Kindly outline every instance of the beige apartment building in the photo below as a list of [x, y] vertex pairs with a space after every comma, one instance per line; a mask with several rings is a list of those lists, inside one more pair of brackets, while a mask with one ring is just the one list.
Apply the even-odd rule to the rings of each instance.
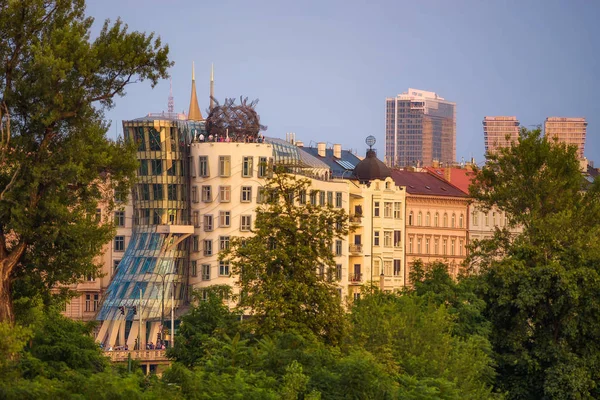
[[545, 119], [544, 128], [544, 133], [547, 138], [553, 138], [568, 145], [573, 145], [577, 147], [577, 155], [579, 159], [584, 159], [584, 153], [587, 128], [587, 122], [585, 118], [577, 117], [578, 118], [558, 117], [549, 117]]
[[499, 148], [512, 146], [511, 145], [518, 142], [519, 132], [519, 122], [515, 116], [485, 116], [483, 122], [485, 146], [485, 154], [495, 154]]

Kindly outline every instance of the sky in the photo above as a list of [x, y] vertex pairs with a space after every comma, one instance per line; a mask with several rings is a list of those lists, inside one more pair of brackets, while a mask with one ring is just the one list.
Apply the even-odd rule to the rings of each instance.
[[[517, 116], [523, 126], [530, 128], [542, 124], [547, 116], [586, 117], [588, 122], [585, 156], [600, 166], [600, 44], [600, 1], [570, 0], [467, 1], [460, 0], [420, 1], [298, 0], [294, 1], [168, 0], [88, 0], [87, 14], [95, 18], [95, 31], [108, 18], [114, 21], [119, 17], [133, 30], [155, 33], [170, 48], [172, 87], [176, 111], [187, 113], [190, 98], [192, 61], [195, 65], [197, 92], [204, 117], [209, 104], [209, 82], [211, 62], [215, 69], [215, 97], [219, 100], [242, 96], [260, 100], [256, 108], [262, 124], [268, 126], [265, 136], [285, 138], [286, 132], [295, 132], [297, 140], [316, 147], [316, 142], [339, 143], [364, 155], [366, 136], [375, 135], [379, 159], [384, 155], [385, 100], [412, 88], [432, 91], [457, 105], [457, 161], [474, 159], [480, 164], [484, 159], [482, 117], [498, 115]], [[112, 138], [123, 131], [121, 121], [141, 117], [150, 112], [168, 111], [169, 81], [161, 81], [153, 90], [147, 82], [133, 84], [105, 117], [113, 121], [110, 132]]]

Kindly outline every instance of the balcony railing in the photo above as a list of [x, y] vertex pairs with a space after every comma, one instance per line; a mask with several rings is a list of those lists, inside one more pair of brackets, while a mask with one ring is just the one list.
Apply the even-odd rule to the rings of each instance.
[[352, 253], [362, 253], [362, 244], [350, 244], [349, 247], [349, 251]]
[[105, 351], [104, 354], [110, 358], [112, 362], [123, 362], [128, 360], [128, 355], [131, 354], [131, 358], [136, 360], [145, 361], [168, 361], [168, 359], [165, 354], [166, 354], [166, 350], [144, 350], [140, 351], [134, 350], [132, 351]]
[[360, 224], [362, 220], [362, 215], [354, 214], [349, 216], [349, 222], [352, 223], [356, 223]]
[[350, 276], [350, 282], [354, 282], [354, 283], [358, 282], [362, 282], [362, 273], [355, 273], [351, 275]]

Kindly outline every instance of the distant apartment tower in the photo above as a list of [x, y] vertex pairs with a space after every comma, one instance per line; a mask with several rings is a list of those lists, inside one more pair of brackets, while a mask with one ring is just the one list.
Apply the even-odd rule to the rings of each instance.
[[556, 138], [560, 141], [568, 145], [573, 145], [577, 147], [577, 154], [580, 159], [584, 158], [584, 150], [587, 126], [587, 122], [585, 118], [549, 117], [545, 119], [544, 128], [545, 136], [549, 138]]
[[407, 92], [401, 94], [394, 98], [386, 98], [386, 110], [385, 161], [388, 166], [396, 167], [415, 166], [431, 166], [434, 160], [447, 164], [453, 163], [456, 158], [456, 104], [445, 99], [432, 92], [409, 88]]
[[485, 150], [486, 154], [493, 154], [497, 152], [500, 147], [508, 147], [517, 142], [519, 135], [519, 122], [515, 116], [485, 116], [483, 122], [485, 144]]

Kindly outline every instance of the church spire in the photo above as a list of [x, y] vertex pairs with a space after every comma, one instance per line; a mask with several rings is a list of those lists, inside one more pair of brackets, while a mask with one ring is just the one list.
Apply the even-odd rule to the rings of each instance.
[[214, 99], [214, 64], [211, 63], [211, 67], [210, 84], [210, 110], [211, 112], [214, 107], [214, 102], [213, 97]]
[[203, 119], [199, 106], [196, 92], [195, 77], [195, 73], [194, 62], [192, 68], [192, 86], [190, 103], [188, 115], [188, 120], [198, 121], [202, 121]]

